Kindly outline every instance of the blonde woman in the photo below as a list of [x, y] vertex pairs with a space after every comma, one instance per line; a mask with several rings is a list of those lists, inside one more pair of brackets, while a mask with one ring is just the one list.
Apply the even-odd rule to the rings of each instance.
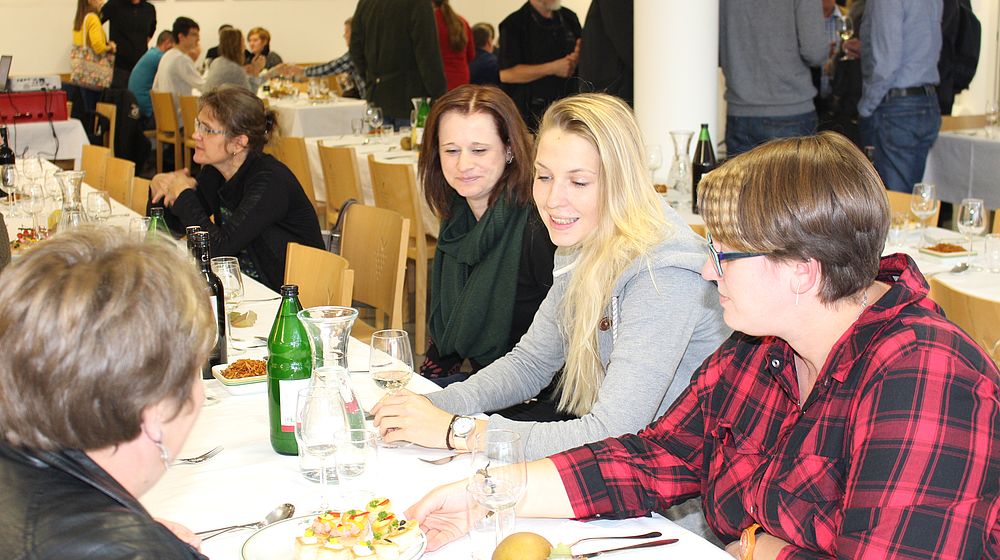
[[[703, 241], [655, 194], [642, 160], [642, 138], [630, 109], [621, 100], [600, 93], [566, 98], [552, 105], [544, 117], [536, 147], [533, 198], [556, 249], [552, 286], [527, 332], [512, 351], [467, 380], [425, 397], [406, 392], [382, 400], [374, 409], [376, 423], [387, 441], [405, 440], [431, 447], [466, 449], [472, 436], [489, 428], [506, 428], [520, 432], [528, 458], [538, 458], [592, 441], [636, 431], [664, 413], [689, 382], [691, 373], [731, 332], [723, 323], [715, 286], [701, 279], [698, 272], [708, 255]], [[465, 415], [499, 410], [530, 400], [555, 379], [557, 407], [573, 419], [559, 422], [527, 422], [497, 414], [478, 420]]]

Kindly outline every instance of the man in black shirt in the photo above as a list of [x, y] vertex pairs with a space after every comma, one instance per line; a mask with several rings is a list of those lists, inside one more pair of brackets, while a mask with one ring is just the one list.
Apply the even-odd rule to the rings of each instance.
[[577, 15], [570, 9], [562, 7], [559, 0], [529, 0], [521, 8], [504, 19], [500, 26], [500, 51], [499, 58], [500, 78], [503, 90], [515, 101], [525, 121], [531, 130], [536, 129], [539, 120], [546, 109], [553, 101], [575, 93], [577, 89], [570, 78], [575, 74], [579, 55], [581, 28]]
[[112, 88], [127, 88], [131, 70], [146, 51], [149, 43], [156, 31], [156, 8], [145, 0], [108, 0], [101, 10], [101, 20], [109, 22], [110, 40], [116, 43], [115, 71], [112, 82]]

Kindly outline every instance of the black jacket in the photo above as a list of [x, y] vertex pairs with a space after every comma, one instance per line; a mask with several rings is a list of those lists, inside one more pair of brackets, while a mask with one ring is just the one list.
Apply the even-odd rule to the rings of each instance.
[[178, 539], [167, 528], [153, 520], [141, 504], [109, 475], [82, 452], [73, 450], [55, 453], [19, 450], [0, 445], [0, 554], [3, 558], [41, 560], [86, 559], [119, 560], [129, 559], [188, 560], [206, 558]]
[[[241, 266], [248, 272], [244, 259], [249, 259], [261, 282], [276, 292], [283, 282], [287, 243], [294, 242], [323, 250], [324, 246], [316, 212], [299, 182], [288, 168], [270, 155], [251, 153], [235, 175], [228, 182], [215, 167], [205, 165], [197, 177], [197, 188], [183, 191], [169, 211], [168, 224], [179, 234], [188, 226], [197, 225], [210, 234], [212, 256], [241, 256]], [[215, 217], [214, 224], [208, 217]]]

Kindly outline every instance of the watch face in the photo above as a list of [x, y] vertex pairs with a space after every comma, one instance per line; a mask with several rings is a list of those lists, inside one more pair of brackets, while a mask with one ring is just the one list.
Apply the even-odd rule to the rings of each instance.
[[453, 435], [460, 437], [465, 437], [475, 428], [475, 419], [468, 417], [459, 417], [455, 422], [453, 426]]

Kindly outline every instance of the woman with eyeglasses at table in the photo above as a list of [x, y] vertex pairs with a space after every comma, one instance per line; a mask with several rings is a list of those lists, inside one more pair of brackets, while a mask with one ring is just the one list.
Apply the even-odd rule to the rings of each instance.
[[209, 306], [204, 282], [172, 244], [131, 242], [111, 228], [86, 228], [55, 236], [27, 252], [5, 270], [0, 287], [0, 451], [0, 547], [5, 558], [58, 559], [200, 559], [200, 539], [180, 525], [153, 519], [138, 500], [168, 469], [189, 434], [204, 400], [200, 371], [215, 340], [215, 322]]
[[317, 248], [324, 248], [316, 212], [298, 180], [284, 164], [262, 151], [275, 127], [275, 117], [254, 94], [243, 88], [224, 86], [202, 96], [199, 101], [199, 114], [196, 123], [194, 161], [202, 166], [197, 178], [192, 178], [186, 169], [154, 176], [151, 185], [153, 203], [162, 202], [168, 209], [167, 222], [175, 232], [183, 232], [185, 227], [196, 225], [210, 233], [212, 256], [237, 256], [243, 272], [276, 291], [283, 282], [287, 243], [294, 242]]
[[[804, 558], [997, 558], [1000, 553], [1000, 372], [987, 355], [927, 298], [927, 285], [914, 263], [903, 254], [880, 258], [888, 227], [888, 204], [882, 182], [862, 153], [843, 136], [824, 132], [817, 136], [773, 141], [729, 161], [703, 178], [699, 188], [700, 210], [712, 238], [703, 278], [717, 283], [726, 323], [736, 331], [697, 371], [690, 386], [666, 414], [643, 431], [590, 444], [530, 464], [526, 497], [517, 508], [521, 515], [547, 517], [636, 517], [700, 494], [708, 522], [733, 556], [742, 559]], [[438, 488], [405, 513], [422, 523], [433, 550], [465, 531], [465, 491], [462, 483]]]

